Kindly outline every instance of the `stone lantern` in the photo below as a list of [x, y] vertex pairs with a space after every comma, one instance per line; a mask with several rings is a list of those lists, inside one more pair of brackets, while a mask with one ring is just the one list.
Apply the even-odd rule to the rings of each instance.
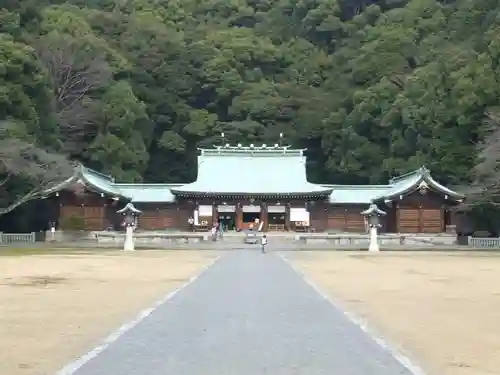
[[361, 212], [367, 219], [369, 226], [370, 243], [369, 244], [369, 251], [375, 252], [379, 252], [378, 235], [378, 230], [381, 226], [380, 221], [380, 217], [386, 215], [386, 212], [379, 209], [376, 204], [371, 204], [367, 210]]
[[125, 240], [124, 245], [124, 251], [135, 251], [135, 246], [133, 237], [133, 233], [136, 222], [136, 217], [140, 215], [143, 212], [139, 210], [131, 203], [129, 203], [124, 207], [116, 212], [124, 216], [124, 224], [126, 232]]

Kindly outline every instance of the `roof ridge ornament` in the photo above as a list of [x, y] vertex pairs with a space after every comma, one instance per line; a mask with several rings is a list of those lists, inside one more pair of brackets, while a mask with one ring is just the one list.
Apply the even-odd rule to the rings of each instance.
[[421, 195], [424, 195], [428, 193], [429, 187], [426, 181], [424, 180], [422, 180], [417, 188]]
[[430, 175], [430, 170], [424, 165], [419, 169], [421, 170], [421, 174], [425, 177], [431, 176]]

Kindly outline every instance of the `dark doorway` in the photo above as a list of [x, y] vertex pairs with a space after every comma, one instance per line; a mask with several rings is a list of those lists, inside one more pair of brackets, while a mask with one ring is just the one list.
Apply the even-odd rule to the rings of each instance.
[[268, 220], [269, 224], [284, 225], [285, 225], [286, 222], [285, 213], [268, 213]]
[[285, 231], [286, 221], [286, 214], [285, 212], [277, 213], [269, 212], [268, 215], [268, 230], [271, 231]]
[[236, 216], [235, 212], [230, 212], [228, 213], [219, 213], [218, 220], [221, 226], [224, 231], [229, 231], [236, 230]]
[[259, 212], [243, 212], [242, 219], [242, 220], [244, 224], [251, 224], [255, 223], [256, 219], [260, 220], [261, 213]]

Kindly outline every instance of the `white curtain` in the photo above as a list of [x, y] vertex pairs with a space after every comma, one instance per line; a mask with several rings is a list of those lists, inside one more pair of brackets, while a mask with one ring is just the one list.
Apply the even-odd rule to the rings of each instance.
[[236, 211], [236, 207], [233, 205], [219, 205], [217, 208], [217, 212], [220, 213], [229, 213], [234, 212]]
[[268, 212], [271, 213], [285, 213], [286, 211], [286, 207], [284, 206], [268, 206]]
[[242, 209], [243, 212], [250, 213], [260, 213], [261, 211], [261, 207], [259, 206], [243, 206]]
[[213, 212], [212, 207], [211, 205], [201, 205], [198, 207], [199, 213], [199, 217], [212, 217]]
[[290, 211], [290, 221], [295, 222], [302, 222], [309, 223], [310, 215], [306, 208], [302, 207], [303, 208], [291, 208]]

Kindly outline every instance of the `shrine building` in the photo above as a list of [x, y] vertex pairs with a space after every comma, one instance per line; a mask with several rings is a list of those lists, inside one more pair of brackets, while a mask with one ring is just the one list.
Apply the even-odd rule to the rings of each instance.
[[47, 192], [46, 199], [53, 201], [51, 214], [59, 229], [73, 229], [96, 230], [119, 229], [122, 218], [115, 212], [130, 202], [143, 213], [137, 221], [140, 230], [187, 230], [189, 218], [193, 218], [195, 230], [207, 230], [216, 221], [223, 223], [228, 230], [242, 230], [258, 224], [265, 231], [366, 232], [365, 219], [360, 213], [374, 203], [388, 214], [382, 220], [381, 232], [398, 233], [438, 233], [447, 231], [454, 223], [449, 209], [463, 201], [465, 196], [442, 185], [432, 178], [429, 170], [424, 167], [392, 179], [385, 185], [330, 185], [314, 184], [307, 181], [305, 150], [277, 146], [232, 146], [227, 145], [210, 149], [200, 149], [198, 159], [198, 173], [196, 181], [184, 184], [116, 183], [114, 178], [81, 166], [70, 179]]

